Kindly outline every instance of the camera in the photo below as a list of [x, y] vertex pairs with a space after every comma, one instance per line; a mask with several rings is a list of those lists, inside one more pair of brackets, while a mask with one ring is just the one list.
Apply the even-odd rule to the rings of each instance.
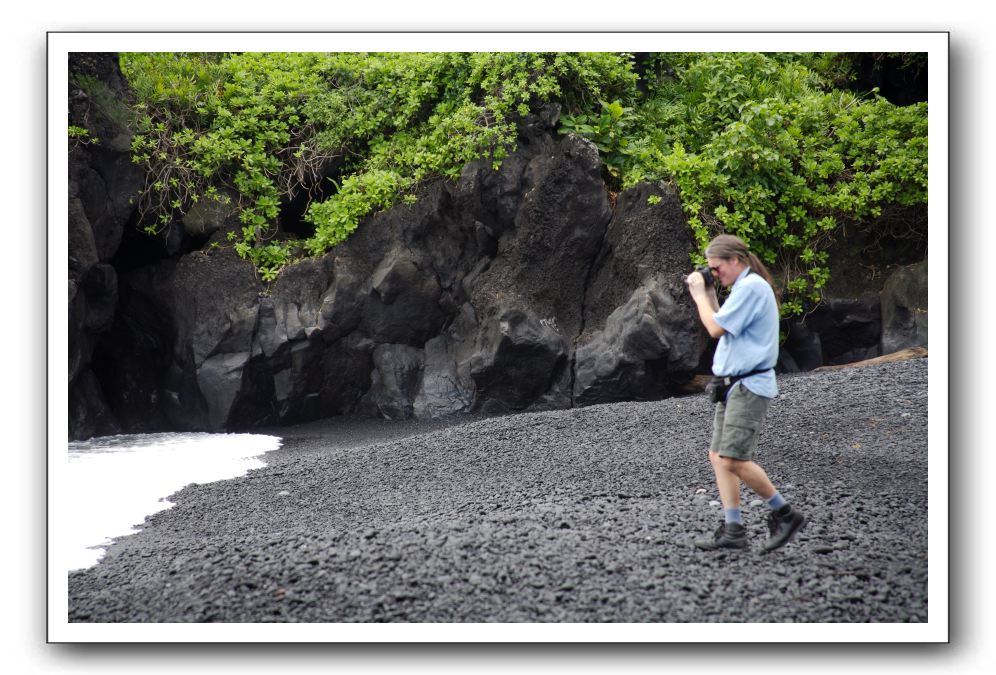
[[712, 274], [711, 269], [706, 265], [700, 265], [695, 268], [695, 271], [699, 272], [703, 277], [706, 289], [714, 285], [714, 278]]

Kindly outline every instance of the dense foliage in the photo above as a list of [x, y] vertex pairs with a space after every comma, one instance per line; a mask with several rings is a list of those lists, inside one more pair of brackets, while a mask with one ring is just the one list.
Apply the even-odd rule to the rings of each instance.
[[[650, 66], [674, 75], [645, 79], [649, 92], [632, 103], [633, 109], [605, 106], [611, 117], [593, 130], [593, 138], [608, 142], [604, 153], [624, 187], [648, 179], [671, 179], [678, 187], [700, 251], [717, 232], [740, 235], [766, 263], [782, 271], [789, 296], [782, 313], [800, 314], [806, 301], [818, 301], [829, 276], [827, 248], [844, 225], [871, 230], [877, 236], [926, 238], [925, 206], [927, 199], [927, 104], [898, 107], [877, 96], [861, 98], [851, 92], [832, 89], [813, 67], [821, 64], [838, 78], [842, 62], [812, 55], [719, 54], [699, 55], [658, 55]], [[606, 127], [626, 131], [613, 137], [602, 131]], [[627, 126], [623, 110], [631, 110], [632, 119]]]
[[[925, 237], [927, 105], [897, 107], [873, 95], [862, 98], [833, 86], [847, 77], [847, 61], [828, 54], [675, 54], [635, 55], [607, 53], [256, 53], [222, 54], [122, 54], [122, 69], [137, 97], [137, 122], [133, 158], [146, 167], [147, 182], [138, 199], [144, 225], [150, 233], [168, 227], [199, 200], [235, 198], [243, 229], [229, 235], [240, 255], [252, 259], [267, 280], [297, 255], [319, 255], [347, 238], [367, 215], [401, 201], [413, 201], [424, 180], [458, 176], [465, 162], [485, 157], [497, 166], [514, 147], [517, 121], [549, 101], [561, 105], [561, 132], [583, 134], [600, 148], [610, 189], [621, 189], [645, 180], [667, 180], [677, 185], [700, 249], [719, 230], [738, 234], [782, 273], [791, 297], [782, 309], [790, 315], [817, 298], [828, 277], [826, 248], [845, 225], [893, 235], [902, 223], [904, 236]], [[304, 241], [276, 240], [280, 205], [305, 192], [318, 195], [304, 214], [315, 233]], [[330, 197], [320, 197], [323, 180], [336, 184]]]

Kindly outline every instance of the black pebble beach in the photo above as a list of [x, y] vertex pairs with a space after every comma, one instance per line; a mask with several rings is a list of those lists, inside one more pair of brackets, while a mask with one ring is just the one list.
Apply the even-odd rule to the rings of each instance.
[[69, 574], [69, 620], [73, 622], [924, 622], [928, 618], [927, 493], [927, 358], [897, 363], [779, 377], [780, 396], [772, 403], [757, 458], [783, 495], [810, 519], [805, 529], [786, 547], [764, 555], [766, 507], [745, 488], [742, 497], [750, 545], [747, 551], [707, 552], [694, 549], [693, 540], [716, 529], [722, 514], [706, 453], [713, 410], [705, 395], [488, 418], [461, 418], [435, 423], [334, 420], [262, 432], [282, 436], [283, 448], [265, 456], [266, 466], [241, 478], [185, 488], [170, 498], [177, 506], [148, 518], [140, 532], [117, 541], [97, 566]]

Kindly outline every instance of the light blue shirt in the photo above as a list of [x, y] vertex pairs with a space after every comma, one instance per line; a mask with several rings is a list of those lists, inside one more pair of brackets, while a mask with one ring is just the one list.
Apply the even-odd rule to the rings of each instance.
[[773, 290], [760, 274], [750, 274], [749, 266], [739, 276], [732, 286], [731, 293], [713, 319], [726, 331], [720, 338], [713, 360], [713, 374], [719, 376], [737, 375], [759, 369], [769, 369], [767, 372], [745, 378], [739, 382], [756, 395], [773, 399], [778, 393], [776, 378], [773, 369], [778, 359], [779, 327], [779, 314]]

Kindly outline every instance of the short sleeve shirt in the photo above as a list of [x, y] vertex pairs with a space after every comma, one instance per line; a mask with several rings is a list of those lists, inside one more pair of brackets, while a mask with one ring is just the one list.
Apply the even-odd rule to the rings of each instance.
[[751, 274], [747, 267], [734, 282], [729, 296], [720, 309], [714, 316], [715, 321], [726, 331], [719, 341], [713, 360], [713, 374], [719, 376], [736, 375], [762, 369], [769, 371], [748, 377], [740, 381], [745, 387], [757, 395], [773, 399], [778, 393], [777, 384], [773, 369], [778, 359], [779, 325], [779, 315], [773, 290], [760, 274]]

